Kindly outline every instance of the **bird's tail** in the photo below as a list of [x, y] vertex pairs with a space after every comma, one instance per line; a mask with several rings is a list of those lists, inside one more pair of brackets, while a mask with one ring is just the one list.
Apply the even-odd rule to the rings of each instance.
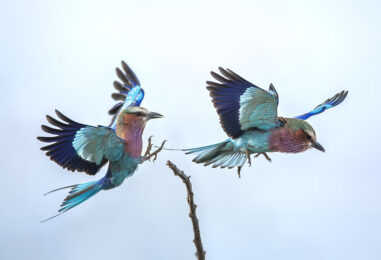
[[236, 166], [242, 167], [245, 163], [247, 158], [245, 154], [243, 153], [233, 151], [231, 147], [229, 147], [230, 139], [226, 140], [226, 141], [219, 143], [202, 147], [188, 149], [184, 149], [186, 152], [186, 154], [196, 154], [196, 156], [193, 160], [194, 162], [203, 164], [206, 166], [213, 164], [212, 167], [214, 168], [219, 167], [223, 168], [227, 167], [230, 169]]
[[101, 190], [102, 190], [106, 180], [107, 179], [103, 178], [96, 181], [68, 186], [56, 189], [44, 194], [44, 196], [53, 192], [64, 189], [71, 188], [68, 196], [64, 200], [60, 206], [59, 213], [49, 218], [42, 221], [43, 222], [47, 221], [58, 216], [71, 209], [77, 206], [88, 199], [93, 196]]

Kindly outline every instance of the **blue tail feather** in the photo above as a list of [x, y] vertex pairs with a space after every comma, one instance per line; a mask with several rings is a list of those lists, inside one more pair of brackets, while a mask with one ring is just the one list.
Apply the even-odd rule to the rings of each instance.
[[71, 188], [68, 196], [64, 200], [60, 206], [59, 213], [49, 218], [42, 221], [43, 222], [52, 219], [77, 206], [93, 196], [102, 190], [105, 182], [105, 178], [96, 181], [80, 184], [68, 186], [56, 189], [49, 192], [44, 195], [46, 195], [53, 192], [64, 189]]

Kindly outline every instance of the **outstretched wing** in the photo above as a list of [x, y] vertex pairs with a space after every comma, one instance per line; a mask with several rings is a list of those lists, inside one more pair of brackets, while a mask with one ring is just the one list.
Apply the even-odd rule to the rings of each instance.
[[256, 128], [264, 130], [268, 130], [281, 125], [277, 115], [278, 95], [272, 83], [268, 91], [262, 89], [244, 79], [229, 69], [224, 69], [220, 67], [219, 70], [223, 76], [213, 72], [211, 74], [219, 83], [207, 81], [207, 88], [210, 92], [214, 105], [220, 118], [220, 122], [224, 130], [229, 136], [234, 138], [238, 137], [246, 130], [252, 128]]
[[346, 97], [348, 93], [348, 91], [343, 91], [339, 93], [328, 99], [321, 104], [317, 106], [311, 111], [305, 114], [295, 117], [296, 119], [300, 119], [305, 120], [312, 116], [319, 114], [323, 112], [327, 109], [329, 109], [338, 105], [343, 102]]
[[123, 155], [125, 140], [119, 138], [111, 128], [100, 126], [96, 127], [82, 124], [75, 122], [56, 110], [57, 117], [62, 120], [62, 122], [47, 115], [47, 121], [57, 128], [53, 128], [45, 125], [41, 126], [44, 131], [55, 136], [47, 137], [37, 137], [39, 141], [51, 143], [50, 145], [42, 147], [41, 150], [46, 151], [47, 156], [65, 169], [72, 171], [85, 172], [91, 175], [95, 175], [104, 164], [108, 161], [117, 161]]
[[140, 83], [137, 77], [131, 68], [123, 61], [121, 63], [123, 71], [116, 67], [116, 73], [121, 82], [117, 81], [113, 83], [115, 88], [118, 92], [112, 94], [112, 98], [117, 101], [120, 101], [109, 110], [109, 114], [114, 116], [113, 117], [109, 127], [115, 128], [115, 120], [121, 109], [130, 106], [140, 106], [141, 103], [144, 97], [144, 90], [141, 88]]

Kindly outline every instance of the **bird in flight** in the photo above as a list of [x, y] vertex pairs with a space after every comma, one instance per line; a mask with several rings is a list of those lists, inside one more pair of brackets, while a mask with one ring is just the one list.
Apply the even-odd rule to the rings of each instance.
[[37, 137], [37, 139], [50, 144], [41, 148], [49, 158], [65, 169], [72, 171], [84, 172], [90, 175], [96, 175], [100, 169], [108, 163], [108, 168], [104, 177], [96, 181], [63, 187], [49, 192], [47, 194], [58, 190], [70, 188], [69, 194], [62, 203], [58, 214], [43, 221], [51, 219], [77, 206], [102, 190], [112, 189], [122, 184], [126, 177], [132, 176], [140, 163], [151, 157], [148, 151], [142, 157], [142, 135], [146, 125], [149, 120], [162, 117], [160, 113], [152, 112], [139, 106], [144, 97], [144, 93], [136, 76], [126, 63], [122, 62], [124, 73], [118, 68], [117, 73], [123, 84], [115, 80], [114, 85], [119, 92], [112, 95], [115, 100], [122, 100], [108, 112], [113, 116], [110, 126], [91, 126], [76, 122], [56, 110], [57, 119], [47, 115], [47, 120], [53, 127], [42, 124], [42, 130], [51, 135], [47, 137]]
[[274, 86], [271, 83], [268, 91], [262, 89], [246, 80], [229, 69], [224, 69], [220, 67], [219, 70], [220, 74], [213, 72], [210, 73], [218, 83], [207, 81], [207, 88], [209, 92], [220, 119], [220, 123], [223, 129], [230, 138], [222, 142], [202, 147], [187, 149], [183, 149], [188, 154], [195, 154], [194, 162], [204, 164], [205, 166], [212, 165], [212, 167], [230, 168], [237, 167], [239, 177], [242, 166], [247, 162], [251, 165], [251, 154], [255, 154], [254, 158], [260, 155], [264, 155], [267, 160], [271, 162], [271, 160], [267, 153], [271, 152], [294, 153], [298, 153], [303, 152], [310, 148], [315, 148], [325, 153], [323, 146], [317, 142], [316, 134], [312, 126], [305, 120], [326, 110], [338, 105], [346, 98], [348, 91], [343, 91], [335, 95], [316, 107], [311, 111], [305, 114], [293, 118], [279, 117], [277, 111], [279, 100], [278, 94]]

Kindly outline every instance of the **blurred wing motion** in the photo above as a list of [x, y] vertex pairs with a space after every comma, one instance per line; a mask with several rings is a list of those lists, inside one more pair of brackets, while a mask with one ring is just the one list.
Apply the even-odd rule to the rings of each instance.
[[211, 74], [219, 83], [207, 81], [207, 88], [210, 92], [211, 97], [220, 119], [221, 126], [230, 137], [237, 138], [245, 131], [251, 128], [255, 128], [263, 130], [268, 130], [282, 125], [277, 116], [278, 95], [272, 83], [268, 91], [262, 89], [244, 79], [229, 69], [224, 69], [220, 67], [219, 70], [223, 76], [213, 72]]
[[305, 114], [295, 117], [296, 119], [300, 119], [305, 120], [312, 116], [319, 114], [325, 111], [326, 110], [336, 106], [342, 103], [345, 99], [348, 93], [348, 91], [343, 91], [339, 93], [338, 93], [321, 104], [317, 106], [311, 111]]
[[113, 82], [115, 89], [120, 91], [112, 94], [112, 98], [117, 101], [120, 101], [109, 110], [109, 114], [114, 116], [109, 126], [115, 130], [116, 124], [116, 120], [117, 116], [121, 110], [127, 107], [132, 106], [140, 106], [141, 103], [144, 97], [144, 90], [141, 88], [140, 83], [137, 77], [130, 67], [123, 61], [121, 63], [123, 71], [116, 67], [116, 73], [121, 82], [117, 81]]
[[96, 127], [82, 124], [75, 122], [56, 110], [56, 114], [63, 122], [57, 120], [47, 115], [47, 121], [57, 128], [52, 128], [45, 125], [41, 126], [44, 131], [55, 136], [47, 137], [37, 137], [39, 141], [51, 143], [50, 145], [42, 147], [41, 150], [46, 151], [47, 156], [65, 169], [72, 171], [85, 172], [90, 175], [95, 175], [99, 170], [108, 161], [114, 161], [119, 160], [123, 153], [124, 149], [124, 145], [126, 141], [118, 137], [112, 129], [107, 127], [101, 126]]

